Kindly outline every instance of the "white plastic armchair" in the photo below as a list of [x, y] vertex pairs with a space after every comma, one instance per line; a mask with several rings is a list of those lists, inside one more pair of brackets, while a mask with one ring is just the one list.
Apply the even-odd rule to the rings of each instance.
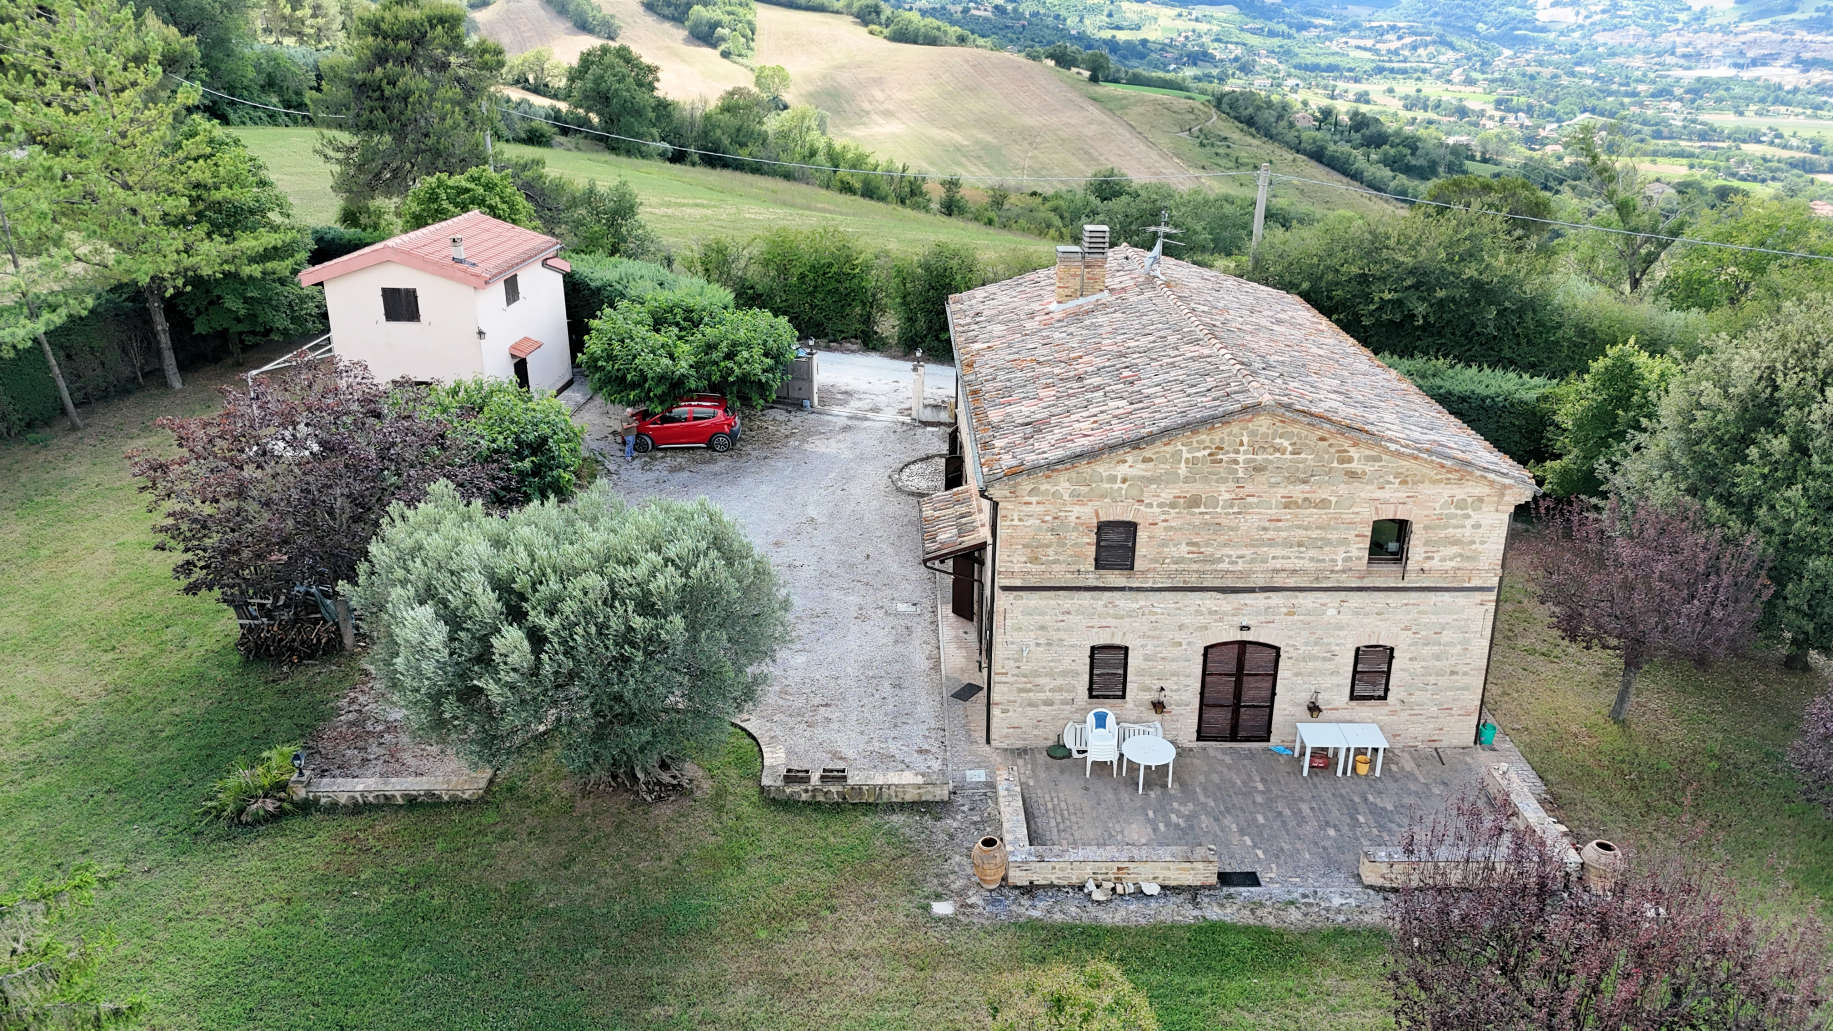
[[1087, 749], [1087, 727], [1085, 723], [1072, 722], [1065, 725], [1062, 735], [1062, 742], [1070, 751], [1072, 757], [1083, 757]]
[[[1144, 736], [1155, 737], [1163, 737], [1162, 723], [1158, 721], [1153, 721], [1142, 723], [1118, 723], [1118, 745], [1123, 746], [1131, 739]], [[1126, 772], [1125, 768], [1126, 762], [1123, 754], [1120, 762], [1122, 775]]]
[[1096, 709], [1089, 713], [1084, 725], [1086, 746], [1085, 777], [1089, 776], [1093, 763], [1097, 761], [1109, 762], [1114, 775], [1118, 776], [1119, 754], [1119, 741], [1118, 724], [1110, 710]]

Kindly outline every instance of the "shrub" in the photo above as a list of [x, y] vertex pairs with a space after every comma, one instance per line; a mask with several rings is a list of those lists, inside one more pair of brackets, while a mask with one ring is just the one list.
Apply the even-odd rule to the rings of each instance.
[[1551, 394], [1558, 385], [1554, 380], [1507, 370], [1467, 365], [1441, 358], [1412, 358], [1384, 355], [1383, 360], [1502, 452], [1524, 465], [1547, 458]]
[[875, 257], [854, 235], [827, 228], [800, 230], [781, 229], [763, 235], [745, 262], [737, 292], [739, 304], [766, 308], [786, 318], [800, 336], [834, 340], [876, 341], [876, 310]]
[[401, 202], [399, 213], [403, 230], [412, 230], [445, 220], [475, 209], [489, 216], [524, 227], [536, 228], [538, 224], [535, 208], [518, 188], [511, 173], [494, 171], [479, 165], [456, 175], [440, 172], [423, 178], [410, 189]]
[[569, 247], [590, 254], [641, 258], [661, 253], [662, 247], [653, 231], [639, 217], [640, 203], [635, 190], [622, 178], [603, 188], [592, 182], [573, 197], [565, 215], [562, 234]]
[[1583, 376], [1568, 380], [1550, 393], [1552, 450], [1558, 457], [1538, 470], [1548, 493], [1559, 495], [1595, 495], [1603, 488], [1599, 468], [1620, 461], [1631, 435], [1653, 417], [1662, 391], [1679, 367], [1670, 357], [1649, 355], [1632, 341], [1613, 346], [1591, 364]]
[[363, 248], [386, 238], [384, 234], [347, 228], [341, 225], [312, 226], [307, 261], [309, 265], [322, 264]]
[[1804, 712], [1800, 734], [1788, 752], [1788, 763], [1800, 782], [1805, 797], [1833, 815], [1833, 690], [1829, 690], [1811, 701]]
[[549, 6], [583, 32], [608, 40], [615, 40], [621, 32], [621, 25], [616, 17], [605, 11], [592, 0], [544, 0]]
[[557, 747], [561, 763], [586, 785], [619, 781], [650, 797], [682, 783], [686, 757], [724, 739], [731, 719], [753, 706], [766, 677], [761, 669], [789, 634], [789, 601], [768, 561], [752, 546], [742, 529], [709, 502], [660, 500], [627, 508], [601, 483], [572, 503], [540, 502], [497, 518], [441, 483], [421, 506], [395, 506], [360, 573], [353, 597], [376, 640], [372, 664], [382, 685], [400, 702], [416, 732], [450, 744], [471, 761], [497, 765]]
[[995, 1031], [1157, 1031], [1160, 1025], [1147, 997], [1113, 963], [1095, 959], [1076, 969], [1059, 966], [1032, 969], [1003, 979], [987, 1002]]
[[795, 333], [786, 320], [759, 309], [732, 309], [701, 292], [663, 291], [613, 307], [592, 324], [582, 362], [593, 388], [608, 400], [657, 411], [696, 391], [719, 391], [741, 405], [760, 405], [772, 399], [795, 352]]
[[564, 402], [554, 395], [531, 392], [506, 379], [478, 378], [431, 386], [425, 395], [424, 410], [449, 423], [460, 437], [474, 442], [477, 463], [497, 467], [503, 478], [492, 497], [497, 504], [517, 506], [538, 500], [571, 498], [577, 487], [579, 468], [585, 459], [584, 428], [573, 421]]
[[940, 358], [953, 356], [945, 304], [950, 295], [979, 285], [986, 280], [984, 270], [975, 252], [961, 245], [937, 243], [915, 258], [901, 260], [893, 266], [889, 295], [891, 312], [896, 322], [898, 344], [902, 347]]
[[731, 307], [735, 304], [731, 291], [699, 277], [676, 272], [652, 262], [593, 254], [569, 255], [573, 271], [564, 278], [564, 298], [569, 317], [569, 336], [576, 347], [583, 346], [589, 324], [607, 310], [627, 301], [639, 300], [659, 291], [670, 291], [694, 296], [704, 303], [719, 307]]
[[236, 825], [255, 825], [270, 821], [297, 810], [297, 804], [287, 791], [287, 785], [296, 772], [291, 761], [298, 745], [278, 745], [269, 749], [255, 761], [237, 760], [226, 776], [217, 780], [198, 811], [203, 822]]

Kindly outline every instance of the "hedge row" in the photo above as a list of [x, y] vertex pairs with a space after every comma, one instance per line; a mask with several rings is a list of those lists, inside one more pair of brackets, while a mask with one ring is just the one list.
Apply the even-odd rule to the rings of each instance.
[[701, 295], [719, 306], [730, 307], [735, 303], [732, 292], [698, 277], [674, 271], [659, 264], [619, 257], [567, 253], [572, 270], [564, 279], [563, 293], [568, 317], [569, 341], [575, 355], [581, 352], [590, 322], [607, 309], [625, 301], [638, 299], [661, 290], [681, 291]]
[[1552, 403], [1549, 394], [1558, 384], [1554, 379], [1507, 370], [1462, 364], [1446, 359], [1382, 355], [1382, 360], [1405, 376], [1429, 396], [1497, 448], [1524, 466], [1553, 457], [1548, 445]]

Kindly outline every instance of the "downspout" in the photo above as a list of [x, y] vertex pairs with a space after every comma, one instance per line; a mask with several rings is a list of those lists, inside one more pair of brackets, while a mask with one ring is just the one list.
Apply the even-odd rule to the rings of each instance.
[[[985, 703], [986, 743], [991, 746], [993, 681], [992, 645], [994, 630], [993, 622], [996, 591], [992, 586], [986, 592], [986, 604], [985, 608], [986, 624], [985, 638], [986, 664], [984, 672], [986, 698]], [[990, 505], [990, 525], [987, 558], [987, 582], [991, 585], [996, 583], [996, 558], [998, 542], [999, 512], [999, 503], [986, 494], [983, 487], [978, 495]]]
[[[1502, 571], [1499, 571], [1493, 596], [1493, 606], [1489, 640], [1486, 652], [1485, 675], [1479, 699], [1479, 708], [1476, 724], [1473, 728], [1473, 745], [1480, 744], [1480, 730], [1486, 706], [1487, 692], [1493, 668], [1493, 658], [1496, 644], [1503, 579]], [[1505, 535], [1503, 563], [1505, 569], [1509, 544], [1512, 540], [1514, 524], [1513, 519], [1513, 509], [1511, 509]]]

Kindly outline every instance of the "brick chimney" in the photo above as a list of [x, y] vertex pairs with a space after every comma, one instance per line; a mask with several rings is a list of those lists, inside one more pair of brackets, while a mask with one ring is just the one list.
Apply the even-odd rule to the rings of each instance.
[[1057, 247], [1055, 302], [1063, 304], [1103, 292], [1106, 288], [1106, 264], [1109, 234], [1108, 227], [1104, 225], [1088, 225], [1083, 227], [1081, 246], [1068, 245]]

